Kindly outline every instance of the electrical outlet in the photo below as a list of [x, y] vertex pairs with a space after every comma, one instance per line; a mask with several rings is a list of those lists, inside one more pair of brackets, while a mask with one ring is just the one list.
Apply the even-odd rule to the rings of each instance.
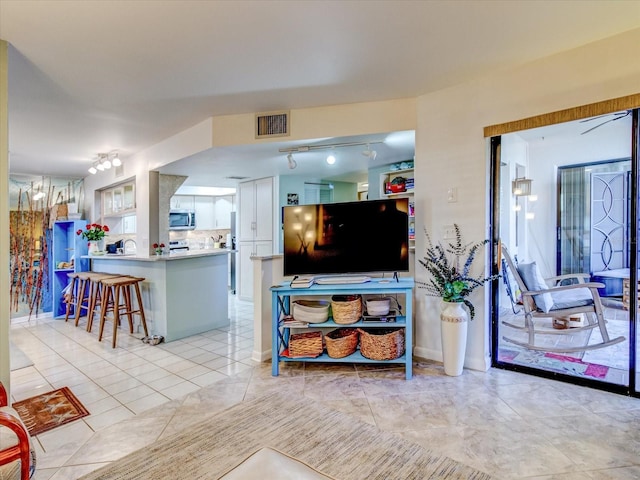
[[447, 240], [448, 239], [455, 239], [455, 229], [454, 225], [443, 225], [443, 239]]

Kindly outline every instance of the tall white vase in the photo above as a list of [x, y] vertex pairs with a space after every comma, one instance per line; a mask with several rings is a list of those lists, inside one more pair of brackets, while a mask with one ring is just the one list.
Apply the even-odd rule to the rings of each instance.
[[444, 366], [445, 373], [450, 376], [458, 376], [462, 374], [465, 359], [468, 323], [468, 315], [461, 302], [444, 302], [445, 306], [441, 313], [441, 336]]

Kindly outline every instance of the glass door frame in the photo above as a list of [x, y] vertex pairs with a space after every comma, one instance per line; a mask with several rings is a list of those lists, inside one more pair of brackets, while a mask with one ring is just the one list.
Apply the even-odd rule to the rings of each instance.
[[[500, 280], [496, 280], [491, 283], [490, 300], [491, 330], [490, 334], [491, 356], [491, 367], [498, 368], [563, 381], [569, 383], [640, 398], [639, 386], [636, 377], [637, 366], [636, 361], [637, 356], [636, 334], [640, 315], [638, 315], [638, 294], [630, 295], [629, 316], [629, 380], [627, 385], [619, 385], [586, 378], [573, 376], [505, 362], [498, 360], [499, 342], [499, 308]], [[492, 275], [500, 272], [500, 225], [501, 135], [489, 136], [490, 182], [489, 206], [490, 210], [489, 233], [492, 243], [490, 254], [490, 263]], [[640, 191], [639, 158], [640, 134], [639, 115], [640, 109], [636, 108], [632, 110], [632, 136], [630, 193], [631, 197], [630, 214], [631, 224], [639, 227], [630, 229], [630, 265], [637, 268], [630, 268], [630, 285], [638, 285], [638, 231], [640, 227], [640, 209], [638, 195]]]

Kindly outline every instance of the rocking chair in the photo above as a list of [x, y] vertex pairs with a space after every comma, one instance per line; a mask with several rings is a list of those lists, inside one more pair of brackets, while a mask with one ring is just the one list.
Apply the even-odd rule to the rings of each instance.
[[[585, 280], [590, 278], [589, 274], [569, 274], [543, 279], [535, 263], [515, 265], [504, 245], [502, 245], [502, 255], [521, 290], [524, 313], [524, 326], [518, 325], [503, 321], [503, 325], [528, 332], [528, 342], [502, 337], [506, 341], [528, 349], [548, 352], [567, 353], [593, 350], [610, 346], [624, 341], [625, 337], [621, 336], [611, 339], [607, 330], [598, 288], [604, 288], [603, 284], [594, 282], [586, 283]], [[602, 337], [602, 342], [583, 346], [559, 347], [537, 345], [536, 335], [567, 335], [598, 327]], [[567, 329], [570, 317], [582, 313], [587, 321], [581, 326]], [[541, 328], [535, 323], [536, 318], [552, 318], [552, 324], [562, 328]], [[578, 282], [566, 285], [562, 284], [568, 281]], [[555, 286], [549, 287], [550, 282]]]

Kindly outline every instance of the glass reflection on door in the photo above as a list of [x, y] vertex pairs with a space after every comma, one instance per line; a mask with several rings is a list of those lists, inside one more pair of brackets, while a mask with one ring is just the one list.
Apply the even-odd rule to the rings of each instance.
[[[586, 129], [582, 121], [502, 135], [500, 143], [499, 177], [499, 236], [503, 247], [500, 262], [502, 276], [497, 294], [498, 318], [495, 329], [498, 363], [580, 378], [581, 383], [597, 382], [625, 386], [629, 385], [629, 342], [630, 328], [629, 295], [635, 295], [636, 288], [629, 289], [633, 257], [631, 250], [631, 123], [625, 118], [612, 128], [599, 128], [582, 135]], [[522, 192], [518, 187], [518, 178], [529, 181], [530, 191]], [[543, 295], [529, 295], [530, 290], [559, 288]]]

